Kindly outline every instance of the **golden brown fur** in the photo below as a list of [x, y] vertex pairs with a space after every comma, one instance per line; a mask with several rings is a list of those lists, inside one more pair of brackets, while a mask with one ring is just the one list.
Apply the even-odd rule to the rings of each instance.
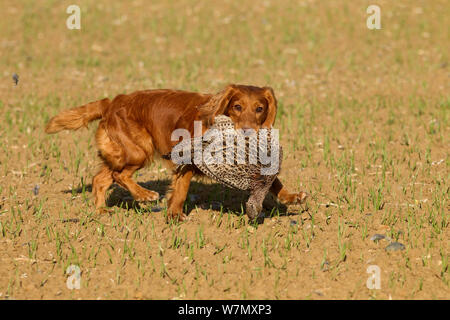
[[[132, 180], [133, 173], [152, 161], [154, 153], [167, 154], [178, 141], [171, 141], [171, 134], [176, 129], [186, 129], [193, 134], [195, 120], [202, 120], [203, 133], [211, 123], [216, 115], [225, 114], [231, 117], [237, 129], [255, 129], [272, 126], [275, 120], [277, 104], [272, 88], [238, 85], [230, 85], [216, 95], [174, 90], [153, 90], [139, 91], [126, 95], [119, 95], [112, 100], [105, 99], [64, 111], [50, 120], [45, 129], [46, 133], [55, 133], [62, 130], [75, 130], [87, 125], [90, 121], [100, 119], [96, 135], [96, 141], [103, 164], [100, 170], [93, 180], [93, 190], [96, 208], [101, 210], [105, 203], [105, 195], [108, 188], [114, 182], [130, 191], [136, 201], [150, 201], [158, 199], [159, 193], [145, 189]], [[168, 211], [171, 217], [181, 219], [185, 217], [182, 211], [192, 177], [196, 172], [194, 167], [185, 166], [183, 170], [174, 172], [171, 190], [168, 199]], [[284, 203], [303, 202], [306, 193], [290, 194], [277, 178], [270, 191]]]

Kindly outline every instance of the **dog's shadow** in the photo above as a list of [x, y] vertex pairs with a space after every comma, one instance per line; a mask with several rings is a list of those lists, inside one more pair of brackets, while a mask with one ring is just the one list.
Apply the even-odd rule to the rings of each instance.
[[[187, 215], [196, 208], [209, 209], [237, 215], [241, 215], [245, 213], [245, 205], [249, 196], [249, 192], [235, 189], [229, 188], [217, 183], [204, 183], [201, 181], [192, 181], [190, 185], [189, 192], [184, 206], [184, 210]], [[109, 195], [106, 201], [106, 206], [112, 208], [117, 207], [129, 210], [138, 210], [161, 211], [166, 209], [165, 204], [162, 200], [168, 193], [170, 184], [170, 180], [165, 179], [161, 180], [154, 180], [137, 183], [144, 188], [158, 192], [160, 195], [160, 201], [151, 203], [139, 203], [134, 200], [129, 191], [116, 184], [112, 185], [109, 190]], [[276, 215], [283, 216], [294, 215], [298, 215], [298, 211], [293, 212], [289, 212], [287, 207], [277, 201], [268, 193], [263, 203], [263, 210], [265, 217]], [[63, 191], [64, 193], [79, 194], [87, 191], [92, 192], [92, 184], [86, 185]]]

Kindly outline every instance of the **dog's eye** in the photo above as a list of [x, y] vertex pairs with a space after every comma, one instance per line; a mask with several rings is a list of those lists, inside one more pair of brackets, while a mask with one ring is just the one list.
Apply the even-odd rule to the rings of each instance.
[[259, 113], [261, 113], [263, 111], [263, 107], [260, 106], [256, 108], [256, 112]]
[[234, 108], [236, 111], [241, 111], [242, 109], [243, 108], [239, 105], [235, 105]]

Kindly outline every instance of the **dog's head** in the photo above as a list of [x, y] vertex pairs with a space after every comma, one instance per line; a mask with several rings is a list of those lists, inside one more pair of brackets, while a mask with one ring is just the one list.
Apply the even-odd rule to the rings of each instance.
[[236, 85], [232, 84], [227, 86], [225, 89], [215, 95], [205, 104], [198, 107], [201, 119], [206, 122], [207, 127], [214, 122], [214, 117], [222, 114], [230, 117], [234, 123], [236, 129], [250, 129], [257, 130], [261, 128], [270, 128], [274, 123], [277, 110], [277, 102], [272, 88], [268, 87], [259, 87], [243, 85]]

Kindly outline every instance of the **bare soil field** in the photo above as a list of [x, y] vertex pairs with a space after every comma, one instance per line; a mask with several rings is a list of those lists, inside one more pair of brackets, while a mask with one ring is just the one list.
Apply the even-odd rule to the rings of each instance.
[[[366, 25], [368, 1], [185, 1], [76, 1], [81, 9], [81, 30], [69, 30], [66, 26], [68, 1], [44, 0], [0, 1], [0, 8], [0, 284], [0, 299], [449, 299], [449, 192], [450, 26], [448, 1], [376, 1], [381, 9], [381, 30], [369, 30]], [[128, 192], [114, 184], [109, 191], [110, 214], [95, 213], [90, 185], [99, 165], [94, 139], [96, 123], [78, 131], [46, 136], [43, 129], [49, 118], [61, 110], [122, 93], [154, 88], [172, 88], [215, 93], [229, 83], [273, 86], [279, 105], [275, 127], [279, 129], [284, 156], [280, 180], [294, 192], [306, 191], [311, 195], [305, 206], [282, 206], [268, 196], [264, 206], [265, 223], [256, 227], [248, 225], [244, 210], [247, 193], [225, 188], [207, 179], [194, 179], [186, 205], [189, 219], [182, 223], [166, 223], [166, 198], [155, 203], [135, 204]], [[159, 161], [138, 172], [136, 180], [165, 196], [171, 174]], [[379, 270], [380, 287], [368, 287], [369, 267]], [[71, 266], [79, 267], [79, 289], [66, 285], [75, 277], [66, 271]], [[392, 251], [385, 248], [397, 242], [403, 244]], [[17, 86], [12, 79], [13, 73], [19, 75]], [[378, 242], [373, 240], [376, 233], [384, 236]]]

